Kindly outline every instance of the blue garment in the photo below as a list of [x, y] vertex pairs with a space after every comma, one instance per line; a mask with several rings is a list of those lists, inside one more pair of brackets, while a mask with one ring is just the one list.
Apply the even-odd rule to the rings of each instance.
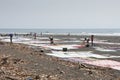
[[10, 37], [13, 37], [13, 34], [9, 34]]

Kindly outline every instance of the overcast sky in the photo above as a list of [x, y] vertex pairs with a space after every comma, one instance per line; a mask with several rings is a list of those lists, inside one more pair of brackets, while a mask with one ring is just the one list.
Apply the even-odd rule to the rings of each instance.
[[119, 28], [120, 26], [120, 0], [0, 0], [0, 28], [111, 28]]

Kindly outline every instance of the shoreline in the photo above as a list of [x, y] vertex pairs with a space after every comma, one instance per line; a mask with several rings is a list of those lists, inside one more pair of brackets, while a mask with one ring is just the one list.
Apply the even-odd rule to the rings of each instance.
[[[109, 68], [100, 67], [87, 64], [81, 63], [76, 62], [66, 61], [58, 57], [49, 56], [45, 54], [47, 51], [40, 52], [44, 48], [38, 47], [33, 48], [25, 44], [12, 43], [14, 44], [10, 45], [9, 42], [1, 42], [0, 45], [0, 53], [1, 57], [3, 54], [4, 56], [0, 58], [0, 60], [4, 62], [4, 59], [6, 59], [6, 63], [0, 66], [0, 69], [5, 73], [0, 76], [1, 79], [6, 79], [11, 78], [21, 80], [30, 78], [40, 80], [44, 79], [59, 80], [89, 80], [95, 80], [99, 79], [106, 80], [111, 80], [109, 79], [115, 80], [120, 79], [119, 75], [120, 75], [119, 71]], [[104, 52], [93, 50], [98, 54], [109, 54], [115, 53], [113, 54], [119, 55], [119, 49], [118, 51], [114, 53], [115, 52]], [[111, 41], [108, 42], [118, 42], [112, 37], [113, 38], [109, 37], [103, 37], [103, 39], [105, 38], [109, 40], [109, 38], [110, 38]], [[82, 50], [85, 51], [93, 49], [94, 48], [86, 48], [82, 49], [79, 49], [80, 52]], [[96, 44], [96, 46], [110, 46], [108, 45], [101, 45]], [[62, 37], [58, 36], [56, 38], [64, 39], [63, 35]], [[78, 37], [74, 36], [70, 36], [70, 39], [75, 37], [76, 38], [78, 39]], [[118, 58], [112, 59], [115, 60], [120, 61], [120, 59]], [[96, 37], [97, 39], [101, 39], [101, 37]], [[12, 66], [12, 71], [11, 71], [10, 67]], [[70, 52], [75, 50], [69, 50]], [[22, 69], [20, 72], [19, 69]], [[113, 45], [113, 47], [115, 46], [117, 45]], [[23, 72], [24, 74], [24, 75], [22, 74]], [[110, 60], [112, 60], [111, 58]], [[10, 70], [11, 72], [9, 72]], [[119, 45], [118, 46], [119, 48]], [[8, 74], [9, 73], [9, 76]], [[13, 74], [15, 75], [12, 75]]]
[[[20, 72], [19, 71], [15, 72], [10, 72], [8, 73], [15, 74], [17, 75], [7, 75], [7, 78], [6, 78], [6, 74], [3, 74], [1, 78], [2, 79], [7, 79], [8, 77], [13, 79], [17, 79], [21, 80], [29, 78], [32, 78], [33, 80], [37, 78], [39, 78], [38, 80], [44, 79], [59, 80], [65, 80], [69, 79], [78, 80], [86, 80], [101, 79], [99, 78], [103, 77], [103, 80], [107, 80], [112, 79], [114, 80], [119, 79], [119, 74], [117, 78], [116, 75], [120, 72], [109, 68], [104, 68], [90, 65], [77, 63], [72, 62], [68, 61], [61, 60], [61, 59], [45, 55], [43, 53], [39, 52], [37, 52], [26, 46], [22, 44], [13, 44], [11, 47], [8, 42], [7, 45], [5, 42], [5, 47], [10, 50], [12, 49], [13, 52], [10, 53], [13, 54], [11, 55], [2, 57], [2, 59], [0, 58], [1, 60], [7, 57], [8, 57], [7, 61], [9, 62], [1, 66], [1, 70], [4, 66], [9, 71], [9, 66], [15, 67], [12, 70], [22, 68], [21, 74], [22, 73], [24, 73], [24, 75], [20, 75]], [[24, 55], [30, 56], [35, 58], [29, 62], [29, 59], [30, 61], [29, 57], [25, 58]], [[15, 53], [14, 52], [14, 51], [16, 52], [16, 49], [19, 52], [25, 52], [20, 54], [19, 53]], [[4, 55], [11, 54], [9, 53], [5, 53], [7, 52], [6, 50]], [[7, 73], [6, 69], [4, 72]], [[15, 60], [16, 61], [11, 61], [11, 60]], [[41, 70], [39, 71], [38, 69], [40, 69]], [[25, 73], [26, 71], [27, 73], [27, 74]], [[4, 48], [3, 45], [2, 47]], [[19, 56], [22, 55], [24, 56]], [[5, 65], [10, 65], [8, 66]], [[18, 74], [19, 72], [19, 75], [16, 74]], [[89, 77], [84, 77], [87, 76]], [[20, 62], [19, 60], [20, 58]], [[114, 74], [113, 72], [114, 70]], [[40, 72], [40, 74], [38, 73]], [[38, 66], [40, 67], [37, 67]], [[36, 71], [37, 70], [37, 73]], [[95, 76], [92, 76], [93, 75]], [[13, 55], [14, 54], [14, 56]]]

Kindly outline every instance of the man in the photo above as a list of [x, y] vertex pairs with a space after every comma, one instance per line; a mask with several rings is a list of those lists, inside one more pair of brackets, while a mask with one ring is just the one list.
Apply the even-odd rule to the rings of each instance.
[[38, 34], [34, 33], [33, 37], [34, 35], [34, 39], [36, 39], [36, 35]]
[[94, 35], [91, 35], [91, 45], [93, 46]]
[[9, 34], [10, 38], [10, 43], [12, 43], [12, 40], [13, 34]]

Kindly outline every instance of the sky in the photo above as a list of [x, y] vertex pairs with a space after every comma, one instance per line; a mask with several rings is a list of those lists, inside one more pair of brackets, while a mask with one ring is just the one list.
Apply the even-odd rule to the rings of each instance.
[[119, 28], [120, 26], [120, 0], [0, 0], [0, 28]]

